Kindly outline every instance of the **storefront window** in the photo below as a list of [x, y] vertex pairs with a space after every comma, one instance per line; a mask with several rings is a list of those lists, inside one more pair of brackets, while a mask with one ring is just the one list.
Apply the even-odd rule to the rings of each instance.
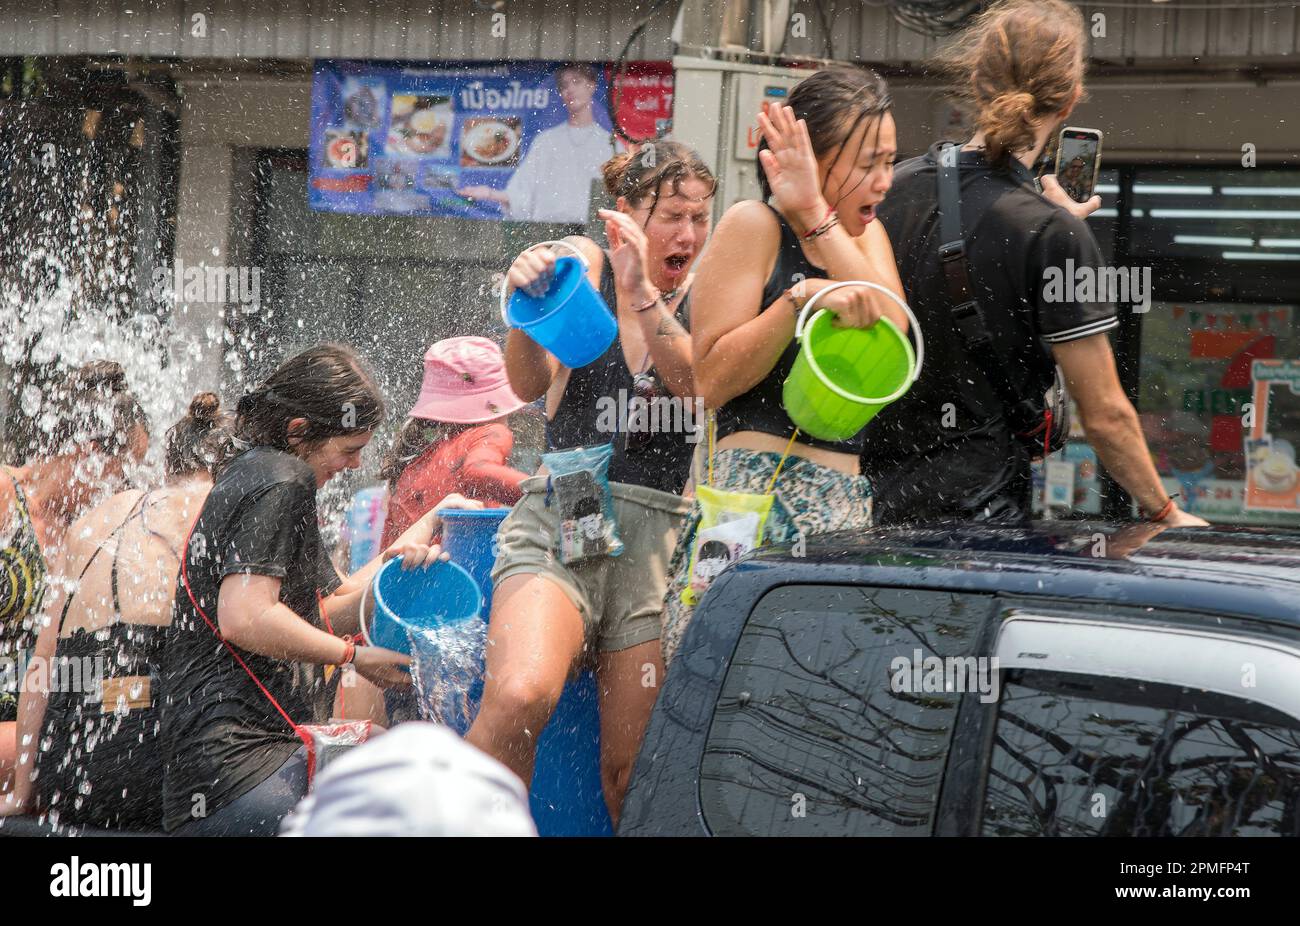
[[[1127, 167], [1104, 172], [1098, 183], [1104, 206], [1089, 220], [1109, 264], [1151, 272], [1151, 306], [1129, 306], [1113, 339], [1121, 369], [1136, 383], [1137, 404], [1148, 443], [1167, 490], [1179, 494], [1182, 507], [1220, 523], [1300, 523], [1300, 484], [1295, 451], [1300, 442], [1300, 375], [1284, 362], [1300, 358], [1297, 306], [1300, 302], [1300, 172], [1288, 170]], [[1059, 513], [1101, 514], [1105, 483], [1092, 450], [1079, 432], [1057, 459], [1071, 463], [1073, 479], [1063, 466], [1054, 467], [1058, 499], [1072, 497], [1072, 505], [1059, 504]], [[1040, 466], [1039, 481], [1052, 481]]]

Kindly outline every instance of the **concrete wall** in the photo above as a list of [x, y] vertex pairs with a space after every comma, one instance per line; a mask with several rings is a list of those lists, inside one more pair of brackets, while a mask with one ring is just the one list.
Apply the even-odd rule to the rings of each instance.
[[[248, 226], [234, 223], [237, 190], [246, 189], [251, 178], [235, 173], [236, 151], [249, 148], [305, 148], [308, 144], [310, 104], [310, 79], [255, 78], [198, 79], [182, 81], [181, 154], [175, 257], [189, 267], [204, 265], [240, 266], [247, 263], [249, 251]], [[179, 365], [178, 369], [187, 370], [186, 393], [219, 387], [221, 376], [222, 305], [206, 303], [178, 305], [174, 316], [179, 350], [197, 351], [197, 359]]]

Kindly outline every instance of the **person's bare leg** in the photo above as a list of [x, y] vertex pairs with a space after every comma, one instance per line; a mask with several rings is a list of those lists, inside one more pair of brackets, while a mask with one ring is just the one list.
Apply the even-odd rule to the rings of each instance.
[[465, 739], [506, 765], [530, 786], [535, 760], [537, 739], [552, 715], [570, 671], [583, 646], [584, 632], [581, 615], [560, 587], [543, 576], [526, 574], [509, 577], [495, 590], [487, 643], [486, 673], [483, 703]]
[[599, 654], [597, 664], [601, 737], [601, 775], [605, 798], [613, 823], [617, 827], [626, 790], [663, 675], [662, 651], [659, 640], [653, 640], [623, 650]]
[[13, 722], [0, 723], [0, 795], [9, 794], [13, 788], [12, 778], [17, 761], [17, 724]]

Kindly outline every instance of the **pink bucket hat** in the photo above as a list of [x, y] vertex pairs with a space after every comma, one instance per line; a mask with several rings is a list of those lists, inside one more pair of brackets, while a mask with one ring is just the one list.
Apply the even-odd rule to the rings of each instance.
[[424, 375], [420, 395], [409, 413], [410, 417], [462, 424], [482, 423], [513, 412], [527, 404], [517, 397], [510, 387], [501, 350], [494, 342], [482, 337], [457, 337], [441, 340], [430, 347], [424, 358]]

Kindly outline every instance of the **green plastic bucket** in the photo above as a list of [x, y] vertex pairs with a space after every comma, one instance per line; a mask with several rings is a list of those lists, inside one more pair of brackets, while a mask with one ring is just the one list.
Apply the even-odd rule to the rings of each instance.
[[[920, 374], [925, 349], [918, 322], [906, 304], [884, 286], [864, 281], [845, 281], [825, 287], [805, 303], [795, 332], [801, 348], [783, 387], [783, 403], [789, 417], [803, 433], [822, 440], [843, 441], [859, 433], [880, 410], [905, 394]], [[855, 285], [873, 288], [886, 294], [904, 309], [916, 334], [918, 347], [915, 353], [908, 338], [887, 317], [868, 328], [836, 328], [833, 313], [820, 309], [808, 320], [808, 314], [820, 299], [836, 288]]]

